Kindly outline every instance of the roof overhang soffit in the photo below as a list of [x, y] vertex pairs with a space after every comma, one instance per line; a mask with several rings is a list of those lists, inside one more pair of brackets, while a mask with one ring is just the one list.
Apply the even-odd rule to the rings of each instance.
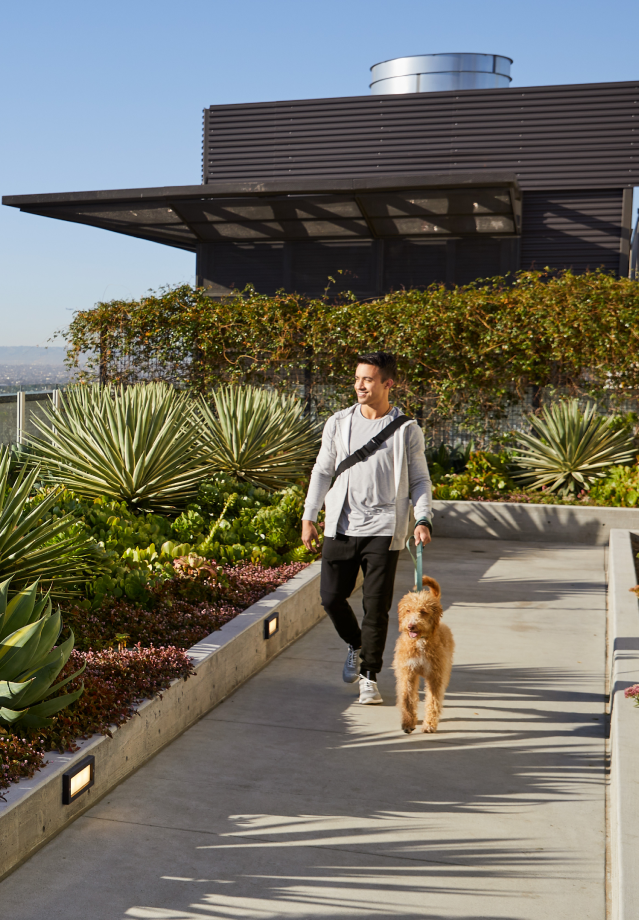
[[307, 183], [288, 183], [276, 180], [263, 183], [211, 183], [205, 186], [109, 192], [3, 198], [3, 202], [30, 213], [86, 224], [193, 251], [199, 243], [279, 241], [372, 239], [406, 237], [517, 236], [521, 228], [521, 192], [513, 177], [480, 174], [461, 180], [450, 176], [380, 177], [372, 180]]

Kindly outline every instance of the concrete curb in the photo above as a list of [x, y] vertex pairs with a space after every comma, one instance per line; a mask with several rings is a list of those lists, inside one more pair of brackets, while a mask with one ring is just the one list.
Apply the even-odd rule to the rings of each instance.
[[[128, 776], [240, 686], [289, 645], [315, 625], [324, 615], [319, 596], [320, 561], [314, 563], [190, 649], [197, 673], [186, 681], [177, 680], [158, 698], [144, 701], [137, 709], [137, 715], [113, 732], [113, 738], [96, 735], [80, 743], [80, 750], [73, 754], [49, 754], [49, 764], [29, 780], [22, 780], [5, 792], [6, 801], [0, 803], [0, 880], [8, 874]], [[95, 756], [95, 785], [70, 805], [62, 805], [62, 774], [89, 753]], [[262, 621], [275, 610], [279, 612], [279, 631], [265, 641]]]
[[433, 529], [435, 537], [467, 539], [493, 539], [519, 541], [569, 543], [604, 545], [608, 543], [611, 528], [639, 529], [639, 509], [627, 508], [549, 505], [514, 503], [458, 501], [434, 501], [434, 514]]
[[630, 530], [612, 529], [610, 536], [609, 569], [609, 582], [611, 673], [611, 712], [610, 837], [611, 898], [613, 920], [638, 920], [639, 912], [639, 714], [631, 700], [624, 699], [624, 689], [639, 681], [639, 614], [637, 598], [628, 590], [637, 583]]

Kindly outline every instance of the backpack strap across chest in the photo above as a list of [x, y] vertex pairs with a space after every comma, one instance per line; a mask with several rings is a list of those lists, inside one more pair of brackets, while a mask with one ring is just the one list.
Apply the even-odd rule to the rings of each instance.
[[335, 479], [344, 472], [352, 467], [356, 464], [366, 459], [378, 450], [402, 425], [411, 420], [406, 415], [401, 415], [392, 421], [367, 443], [340, 462], [335, 471], [334, 477]]

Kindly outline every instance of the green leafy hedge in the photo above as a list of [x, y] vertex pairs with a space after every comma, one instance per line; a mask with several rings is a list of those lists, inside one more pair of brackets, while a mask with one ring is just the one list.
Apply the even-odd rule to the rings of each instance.
[[519, 399], [529, 386], [566, 388], [599, 396], [639, 389], [639, 283], [597, 271], [578, 275], [566, 273], [522, 272], [514, 278], [495, 278], [452, 289], [437, 283], [424, 290], [397, 291], [364, 304], [348, 293], [339, 299], [313, 299], [294, 294], [260, 295], [249, 289], [227, 300], [215, 300], [186, 285], [136, 300], [116, 300], [76, 313], [67, 334], [69, 365], [79, 371], [80, 355], [89, 355], [88, 374], [101, 372], [104, 381], [129, 383], [141, 379], [160, 379], [185, 385], [200, 394], [223, 382], [274, 383], [303, 390], [318, 403], [327, 399], [348, 402], [355, 355], [379, 347], [399, 355], [400, 378], [397, 394], [407, 412], [421, 411], [426, 420], [459, 411], [471, 419], [499, 415], [510, 401]]

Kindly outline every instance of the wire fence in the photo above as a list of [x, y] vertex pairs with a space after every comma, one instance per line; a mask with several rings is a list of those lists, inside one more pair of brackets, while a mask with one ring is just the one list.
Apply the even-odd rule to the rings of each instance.
[[[427, 447], [437, 447], [441, 444], [465, 446], [472, 442], [477, 449], [496, 447], [507, 435], [530, 430], [529, 416], [540, 408], [570, 394], [555, 390], [530, 387], [524, 398], [510, 403], [499, 417], [476, 419], [472, 425], [464, 415], [458, 415], [439, 419], [428, 404], [414, 414], [423, 429]], [[12, 394], [0, 394], [0, 445], [7, 446], [25, 443], [29, 437], [41, 434], [35, 423], [36, 420], [47, 424], [44, 408], [59, 408], [61, 389], [36, 392], [20, 392]], [[272, 380], [264, 385], [283, 393], [293, 395], [305, 401], [312, 416], [318, 423], [322, 423], [334, 412], [353, 403], [352, 390], [347, 386], [340, 388], [330, 385], [315, 384], [311, 387], [302, 372], [297, 381]], [[597, 408], [602, 415], [635, 413], [635, 427], [639, 425], [639, 394], [630, 393], [622, 400], [616, 392], [609, 397], [597, 401]], [[593, 401], [584, 396], [580, 401], [582, 409]]]

